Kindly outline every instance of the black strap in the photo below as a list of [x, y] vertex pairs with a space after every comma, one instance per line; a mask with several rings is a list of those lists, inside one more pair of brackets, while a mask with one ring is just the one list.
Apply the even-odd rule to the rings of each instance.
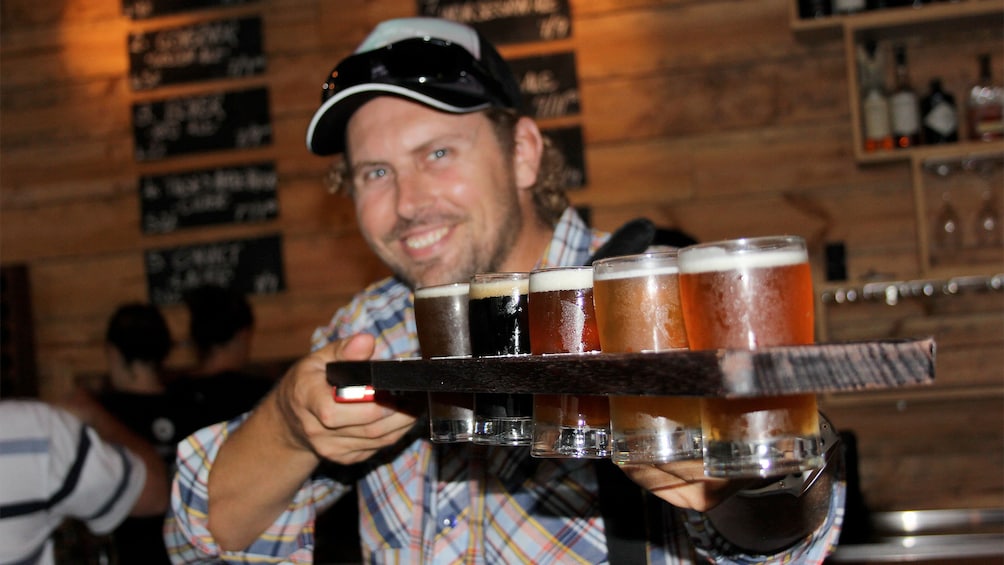
[[647, 563], [647, 533], [652, 526], [646, 523], [646, 497], [644, 489], [632, 481], [609, 460], [598, 460], [595, 465], [598, 487], [600, 513], [603, 517], [608, 550], [609, 564], [614, 565], [637, 565]]
[[626, 223], [612, 233], [610, 238], [596, 251], [586, 264], [589, 265], [596, 260], [614, 256], [641, 253], [651, 245], [655, 236], [655, 228], [653, 223], [645, 218], [636, 218]]

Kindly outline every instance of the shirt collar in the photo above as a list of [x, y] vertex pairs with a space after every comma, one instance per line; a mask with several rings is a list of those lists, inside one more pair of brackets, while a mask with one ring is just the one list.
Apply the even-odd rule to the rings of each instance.
[[556, 225], [553, 237], [536, 268], [545, 268], [557, 266], [585, 265], [594, 251], [607, 240], [610, 234], [600, 234], [591, 230], [572, 207], [568, 207], [563, 213]]

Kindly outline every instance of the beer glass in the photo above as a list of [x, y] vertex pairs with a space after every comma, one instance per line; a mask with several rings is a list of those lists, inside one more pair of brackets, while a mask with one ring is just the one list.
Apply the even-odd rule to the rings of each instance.
[[[423, 287], [414, 291], [414, 310], [418, 340], [423, 358], [466, 356], [471, 354], [468, 325], [469, 284], [465, 282]], [[471, 440], [474, 425], [473, 410], [473, 393], [428, 392], [430, 441], [442, 443], [466, 442]]]
[[[680, 284], [684, 318], [691, 350], [727, 348], [752, 350], [760, 347], [811, 344], [814, 340], [814, 317], [811, 273], [804, 239], [794, 236], [774, 236], [732, 240], [689, 246], [680, 251]], [[702, 398], [702, 416], [705, 451], [704, 458], [706, 475], [719, 477], [768, 476], [800, 472], [821, 465], [819, 426], [815, 394], [799, 394], [790, 396], [730, 399]]]
[[[472, 356], [530, 355], [528, 312], [528, 272], [512, 273], [487, 273], [475, 274], [470, 281], [469, 292], [469, 324]], [[532, 394], [486, 393], [476, 393], [474, 404], [475, 426], [472, 441], [479, 444], [498, 445], [530, 445], [532, 438]]]
[[[580, 353], [600, 351], [593, 304], [593, 269], [587, 266], [542, 269], [531, 271], [529, 281], [529, 315], [531, 352], [535, 354]], [[606, 396], [570, 394], [535, 394], [533, 410], [533, 438], [531, 456], [543, 457], [605, 458], [609, 456], [609, 406]]]
[[[686, 349], [688, 344], [680, 307], [679, 278], [676, 250], [613, 257], [594, 262], [594, 302], [602, 352], [618, 353]], [[611, 459], [616, 463], [667, 463], [677, 461], [699, 460], [702, 456], [700, 404], [696, 397], [610, 395], [609, 399], [611, 434]]]

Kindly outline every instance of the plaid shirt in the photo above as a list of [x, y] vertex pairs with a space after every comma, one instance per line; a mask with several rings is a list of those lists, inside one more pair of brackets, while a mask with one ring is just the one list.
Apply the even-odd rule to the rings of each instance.
[[[527, 449], [431, 443], [416, 433], [415, 439], [388, 463], [371, 463], [359, 483], [360, 530], [364, 559], [370, 563], [606, 563], [608, 555], [594, 465], [588, 460], [531, 458]], [[172, 493], [172, 514], [164, 531], [174, 563], [226, 562], [239, 563], [312, 563], [315, 513], [333, 504], [349, 487], [323, 475], [310, 478], [284, 512], [245, 552], [220, 552], [207, 529], [207, 478], [214, 456], [227, 435], [241, 423], [241, 418], [201, 430], [179, 445], [179, 468]], [[740, 555], [716, 534], [701, 514], [660, 503], [662, 528], [647, 546], [650, 563], [687, 564], [706, 560], [733, 563], [821, 563], [836, 542], [842, 517], [844, 485], [838, 482], [832, 493], [830, 514], [821, 528], [782, 555], [768, 557]], [[368, 287], [313, 335], [314, 347], [363, 331], [377, 336], [376, 357], [384, 359], [418, 356], [411, 290], [397, 279], [386, 279]], [[562, 217], [538, 267], [583, 264], [608, 236], [590, 231], [570, 208]]]

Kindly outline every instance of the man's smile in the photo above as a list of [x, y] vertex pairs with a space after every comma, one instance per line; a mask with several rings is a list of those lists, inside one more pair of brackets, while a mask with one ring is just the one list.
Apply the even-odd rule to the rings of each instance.
[[402, 239], [405, 247], [412, 251], [420, 251], [431, 247], [443, 239], [448, 234], [450, 230], [449, 226], [442, 227], [407, 236]]

